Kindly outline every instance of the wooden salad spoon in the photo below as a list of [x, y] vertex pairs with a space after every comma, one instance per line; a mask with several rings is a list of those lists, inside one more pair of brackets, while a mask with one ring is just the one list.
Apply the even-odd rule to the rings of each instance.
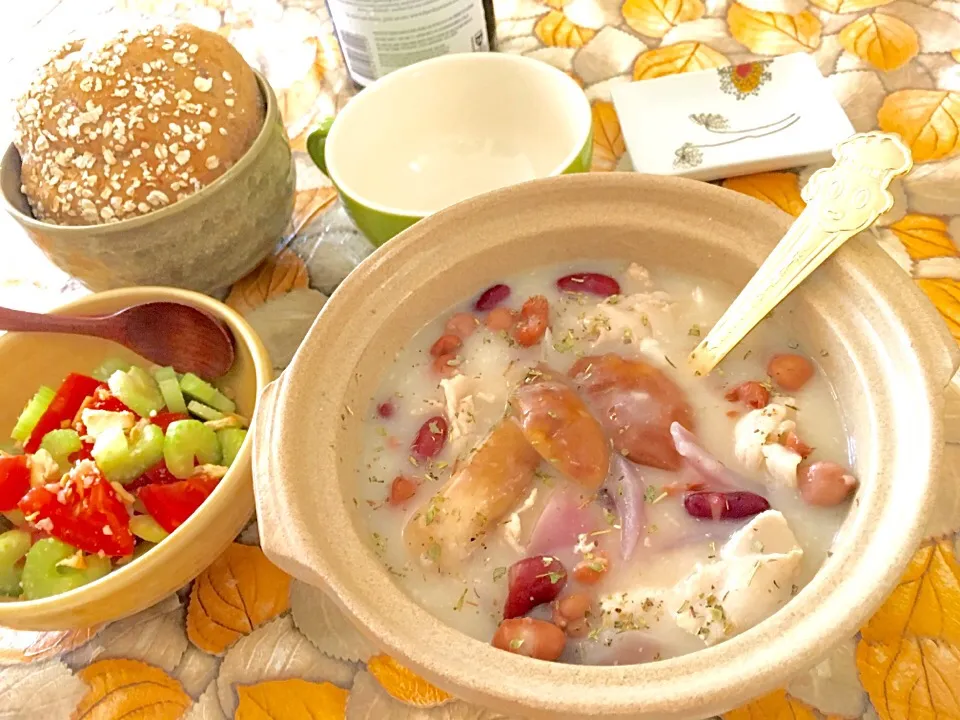
[[840, 143], [833, 152], [836, 162], [832, 167], [819, 170], [813, 174], [801, 193], [807, 206], [714, 327], [688, 357], [688, 364], [697, 376], [707, 374], [777, 305], [847, 240], [872, 225], [878, 217], [892, 208], [894, 199], [888, 188], [893, 179], [908, 172], [913, 165], [910, 151], [898, 135], [876, 132], [854, 135]]
[[97, 337], [117, 342], [146, 359], [161, 366], [171, 366], [178, 372], [191, 372], [205, 379], [212, 379], [224, 375], [233, 364], [235, 353], [233, 336], [223, 324], [203, 311], [190, 306], [171, 302], [150, 302], [132, 306], [110, 315], [82, 316], [39, 314], [0, 307], [0, 330], [23, 332], [53, 332]]

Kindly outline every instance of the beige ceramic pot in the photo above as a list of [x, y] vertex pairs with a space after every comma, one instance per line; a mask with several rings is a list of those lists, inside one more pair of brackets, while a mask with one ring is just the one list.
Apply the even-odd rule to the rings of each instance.
[[422, 325], [448, 306], [500, 279], [504, 273], [576, 258], [622, 258], [745, 283], [788, 225], [789, 218], [773, 207], [720, 188], [685, 180], [616, 174], [554, 178], [506, 189], [460, 204], [418, 223], [365, 261], [330, 299], [284, 377], [269, 387], [259, 405], [254, 444], [254, 473], [262, 544], [269, 557], [288, 572], [329, 592], [363, 632], [381, 648], [451, 693], [503, 712], [533, 718], [700, 718], [722, 712], [776, 687], [817, 661], [834, 643], [853, 635], [894, 586], [919, 541], [940, 467], [942, 394], [957, 364], [957, 349], [931, 305], [898, 267], [871, 240], [855, 239], [813, 275], [777, 312], [801, 339], [830, 353], [819, 360], [835, 386], [857, 456], [855, 471], [863, 482], [831, 556], [813, 580], [779, 613], [728, 642], [676, 659], [625, 667], [585, 667], [543, 662], [503, 652], [445, 626], [407, 596], [379, 562], [352, 512], [363, 419], [371, 413], [372, 395], [395, 352]]
[[172, 286], [217, 295], [252, 270], [276, 247], [293, 213], [295, 182], [295, 167], [275, 95], [263, 76], [256, 74], [266, 108], [262, 129], [249, 149], [227, 172], [194, 194], [154, 212], [114, 223], [85, 226], [62, 226], [36, 220], [31, 213], [20, 183], [21, 157], [11, 143], [0, 162], [0, 203], [53, 263], [94, 291], [142, 285]]
[[[233, 540], [254, 512], [250, 464], [251, 442], [247, 441], [212, 494], [185, 523], [138, 559], [96, 581], [69, 592], [40, 600], [0, 602], [0, 626], [31, 630], [55, 630], [87, 627], [126, 616], [145, 609], [182, 587], [212, 563]], [[96, 338], [57, 334], [6, 333], [0, 340], [0, 362], [5, 370], [0, 387], [0, 425], [5, 435], [13, 426], [21, 409], [41, 384], [56, 387], [69, 372], [89, 372], [108, 358], [117, 357], [148, 366], [148, 362], [114, 343]], [[229, 373], [216, 384], [234, 395], [240, 414], [251, 416], [259, 392], [273, 376], [272, 363], [258, 336], [239, 314], [216, 300], [195, 293], [168, 288], [142, 287], [89, 295], [53, 311], [81, 314], [100, 314], [114, 312], [139, 302], [168, 301], [193, 305], [216, 317], [229, 328], [235, 339], [236, 359]]]

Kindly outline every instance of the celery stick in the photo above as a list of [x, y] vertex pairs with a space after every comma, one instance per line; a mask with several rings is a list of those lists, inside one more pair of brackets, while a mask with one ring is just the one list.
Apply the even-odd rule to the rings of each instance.
[[67, 472], [70, 466], [69, 456], [79, 451], [82, 446], [80, 435], [73, 429], [59, 429], [48, 432], [41, 441], [40, 448], [46, 450], [57, 464], [61, 472]]
[[163, 447], [163, 456], [168, 469], [175, 477], [183, 479], [192, 476], [195, 458], [202, 464], [218, 464], [221, 458], [221, 449], [215, 432], [197, 419], [177, 420], [168, 426]]
[[228, 467], [233, 463], [241, 448], [243, 442], [247, 434], [247, 430], [236, 428], [228, 428], [217, 431], [217, 435], [221, 445], [222, 453], [222, 464]]
[[130, 520], [130, 529], [133, 534], [142, 539], [152, 543], [159, 543], [169, 535], [150, 515], [134, 515]]
[[126, 371], [130, 368], [131, 364], [118, 358], [108, 358], [91, 373], [93, 378], [106, 382], [113, 373], [119, 370]]
[[164, 400], [159, 388], [153, 378], [141, 368], [133, 366], [127, 372], [117, 371], [109, 378], [108, 385], [111, 392], [128, 407], [142, 417], [149, 417], [163, 408]]
[[19, 565], [19, 561], [27, 554], [31, 545], [31, 537], [29, 532], [14, 529], [0, 534], [0, 595], [16, 597], [21, 595], [21, 579], [22, 569]]
[[159, 462], [163, 457], [164, 439], [163, 431], [158, 427], [149, 423], [133, 427], [131, 431], [129, 441], [120, 428], [110, 428], [98, 437], [91, 452], [96, 464], [107, 479], [125, 484], [139, 477], [151, 467]]
[[21, 443], [26, 443], [35, 427], [55, 396], [55, 391], [47, 386], [41, 386], [22, 411], [11, 433], [13, 439]]
[[195, 400], [191, 400], [187, 406], [187, 410], [193, 415], [204, 421], [213, 421], [221, 419], [225, 416], [220, 412]]
[[192, 373], [186, 373], [181, 380], [180, 386], [183, 393], [223, 413], [233, 413], [236, 409], [236, 404], [211, 385]]
[[22, 573], [22, 581], [23, 593], [28, 600], [38, 599], [70, 591], [106, 575], [111, 569], [110, 560], [96, 555], [83, 555], [83, 561], [86, 566], [83, 570], [57, 564], [76, 554], [77, 549], [57, 539], [48, 538], [37, 541], [27, 553]]
[[26, 524], [26, 521], [23, 512], [18, 509], [7, 511], [0, 513], [6, 520], [8, 522], [15, 527], [20, 527]]
[[167, 409], [169, 412], [182, 413], [187, 413], [187, 406], [180, 388], [178, 377], [172, 367], [162, 367], [156, 369], [153, 374], [157, 382]]

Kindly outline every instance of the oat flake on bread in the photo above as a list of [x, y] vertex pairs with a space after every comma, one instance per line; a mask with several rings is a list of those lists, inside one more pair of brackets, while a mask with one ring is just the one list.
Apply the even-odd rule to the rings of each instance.
[[221, 36], [190, 25], [126, 31], [108, 40], [77, 42], [64, 46], [41, 70], [39, 76], [17, 104], [17, 125], [14, 142], [22, 157], [22, 188], [37, 219], [61, 225], [91, 225], [128, 219], [158, 210], [186, 197], [214, 181], [243, 156], [258, 135], [264, 119], [264, 104], [254, 73], [237, 51]]

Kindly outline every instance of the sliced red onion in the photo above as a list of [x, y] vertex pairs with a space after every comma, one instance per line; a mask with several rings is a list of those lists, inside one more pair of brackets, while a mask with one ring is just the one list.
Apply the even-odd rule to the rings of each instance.
[[644, 502], [645, 485], [639, 467], [618, 453], [614, 453], [611, 460], [611, 469], [604, 486], [615, 504], [621, 527], [621, 555], [625, 561], [631, 558], [642, 535], [646, 529]]
[[728, 468], [700, 445], [696, 437], [688, 430], [675, 421], [671, 426], [670, 430], [676, 450], [701, 477], [707, 487], [703, 489], [724, 492], [735, 492], [740, 490], [745, 486], [755, 486], [755, 484]]
[[536, 555], [552, 554], [562, 550], [571, 551], [576, 544], [580, 534], [588, 534], [600, 529], [602, 521], [595, 503], [587, 501], [578, 492], [565, 488], [556, 491], [552, 494], [532, 531], [526, 550], [529, 554]]

